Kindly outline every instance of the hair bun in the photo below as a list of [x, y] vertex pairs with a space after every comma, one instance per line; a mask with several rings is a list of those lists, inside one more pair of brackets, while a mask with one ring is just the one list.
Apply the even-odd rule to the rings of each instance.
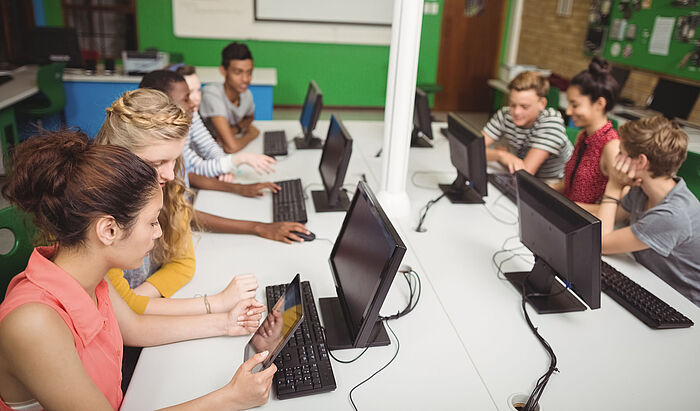
[[588, 68], [589, 72], [594, 76], [599, 77], [605, 76], [609, 74], [611, 70], [610, 64], [606, 60], [601, 57], [596, 56], [592, 60]]

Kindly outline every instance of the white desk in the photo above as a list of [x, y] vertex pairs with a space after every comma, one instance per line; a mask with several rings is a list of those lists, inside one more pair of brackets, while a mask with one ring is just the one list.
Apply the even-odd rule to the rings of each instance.
[[0, 85], [0, 110], [4, 109], [37, 93], [38, 89], [36, 75], [38, 66], [24, 66], [11, 71], [12, 80]]
[[[506, 400], [513, 392], [529, 392], [549, 364], [549, 358], [525, 323], [520, 306], [520, 296], [510, 284], [498, 279], [490, 258], [508, 236], [517, 235], [517, 226], [497, 222], [482, 205], [451, 205], [445, 198], [432, 207], [425, 222], [426, 233], [413, 232], [421, 206], [441, 193], [434, 185], [453, 181], [455, 172], [449, 161], [448, 145], [435, 123], [435, 148], [411, 150], [407, 188], [411, 202], [412, 216], [394, 221], [409, 250], [404, 261], [420, 272], [425, 290], [415, 313], [392, 323], [402, 343], [397, 361], [355, 393], [359, 409], [506, 409]], [[695, 392], [700, 361], [700, 310], [654, 275], [626, 256], [605, 259], [697, 323], [691, 329], [652, 331], [604, 294], [601, 309], [575, 313], [540, 315], [529, 309], [531, 319], [558, 355], [560, 373], [553, 375], [540, 401], [543, 410], [698, 409]], [[327, 259], [332, 246], [323, 240], [292, 246], [248, 236], [201, 234], [196, 247], [197, 275], [177, 296], [216, 292], [224, 286], [233, 273], [255, 272], [263, 285], [288, 281], [297, 271], [311, 281], [316, 298], [334, 295]], [[240, 362], [246, 338], [219, 338], [174, 344], [143, 350], [122, 409], [147, 409], [193, 398], [227, 383]], [[265, 408], [306, 409], [350, 408], [346, 395], [351, 387], [385, 363], [393, 355], [394, 345], [369, 350], [359, 362], [348, 365], [332, 363], [339, 388], [332, 393], [281, 401], [272, 398]], [[349, 122], [344, 123], [354, 139], [353, 154], [345, 182], [352, 183], [364, 172], [376, 191], [382, 159], [373, 157], [382, 144], [382, 122]], [[271, 216], [270, 198], [244, 199], [223, 193], [200, 192], [196, 207], [217, 214], [269, 221]], [[303, 184], [320, 183], [317, 168], [320, 151], [296, 151], [290, 145], [290, 156], [279, 163], [274, 178], [301, 177]], [[309, 227], [319, 237], [335, 240], [343, 214], [316, 214], [308, 201]], [[514, 222], [515, 206], [490, 185], [487, 207], [500, 218]], [[406, 303], [404, 283], [398, 280], [382, 311], [393, 312]], [[300, 130], [297, 122], [257, 122], [262, 130], [286, 128], [288, 139]], [[504, 265], [507, 271], [529, 268], [525, 261], [516, 259]], [[432, 171], [414, 176], [419, 188], [410, 182], [414, 171]], [[319, 122], [318, 133], [324, 135], [328, 122]], [[261, 150], [259, 138], [251, 150]], [[508, 245], [519, 245], [515, 238]]]

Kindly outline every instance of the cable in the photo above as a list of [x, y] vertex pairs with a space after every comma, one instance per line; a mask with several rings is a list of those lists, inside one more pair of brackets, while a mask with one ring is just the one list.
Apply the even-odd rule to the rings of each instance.
[[358, 411], [357, 407], [354, 402], [352, 395], [355, 390], [385, 369], [396, 359], [400, 350], [400, 342], [396, 334], [389, 324], [389, 320], [384, 320], [386, 326], [394, 337], [396, 341], [397, 346], [396, 351], [391, 359], [382, 367], [364, 380], [355, 386], [350, 390], [349, 397], [352, 406], [355, 411]]
[[334, 245], [334, 241], [331, 240], [327, 238], [317, 237], [314, 239], [318, 240], [325, 241], [329, 242], [332, 246]]
[[428, 190], [435, 190], [439, 189], [437, 185], [437, 184], [433, 186], [422, 185], [417, 183], [415, 179], [415, 177], [419, 174], [439, 174], [443, 175], [450, 174], [449, 172], [431, 171], [417, 171], [411, 174], [411, 183], [416, 187]]
[[427, 202], [426, 205], [420, 210], [423, 210], [418, 222], [418, 225], [415, 230], [417, 232], [424, 232], [428, 230], [422, 228], [423, 223], [427, 215], [428, 210], [436, 203], [447, 194], [443, 192], [440, 196]]
[[[400, 318], [410, 313], [417, 305], [421, 296], [422, 286], [420, 278], [418, 274], [415, 270], [409, 268], [409, 271], [401, 271], [408, 284], [409, 290], [409, 300], [408, 304], [404, 310], [400, 311], [393, 315], [379, 317], [383, 320], [391, 320]], [[416, 297], [414, 302], [414, 296]]]

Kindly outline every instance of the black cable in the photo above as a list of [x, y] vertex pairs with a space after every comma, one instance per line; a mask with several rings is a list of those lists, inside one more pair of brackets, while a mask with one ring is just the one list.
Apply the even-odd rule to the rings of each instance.
[[442, 198], [446, 195], [446, 193], [442, 193], [441, 195], [436, 198], [429, 201], [426, 204], [421, 210], [422, 210], [422, 214], [419, 219], [418, 224], [418, 225], [415, 230], [417, 232], [422, 232], [427, 231], [422, 228], [422, 226], [424, 221], [427, 215], [428, 210], [436, 203]]
[[[391, 320], [400, 318], [410, 313], [417, 305], [421, 296], [422, 286], [420, 278], [417, 272], [411, 269], [410, 271], [402, 272], [404, 277], [407, 281], [409, 288], [409, 300], [408, 304], [404, 310], [400, 311], [393, 315], [380, 317], [380, 319], [385, 320]], [[415, 286], [413, 282], [415, 278]], [[414, 302], [414, 296], [416, 297]]]
[[364, 380], [358, 384], [353, 387], [350, 391], [349, 396], [350, 401], [353, 408], [356, 411], [358, 410], [353, 400], [352, 395], [355, 390], [385, 369], [396, 359], [400, 350], [400, 343], [398, 338], [396, 334], [390, 326], [389, 324], [389, 320], [384, 320], [386, 326], [394, 337], [396, 341], [397, 346], [396, 351], [393, 356], [389, 361], [389, 362], [382, 367]]

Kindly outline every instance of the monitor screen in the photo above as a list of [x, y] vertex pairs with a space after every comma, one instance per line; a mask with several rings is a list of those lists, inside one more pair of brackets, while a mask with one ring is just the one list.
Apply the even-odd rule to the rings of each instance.
[[309, 85], [302, 109], [300, 120], [303, 133], [306, 138], [310, 138], [313, 130], [314, 130], [322, 109], [322, 93], [316, 82], [312, 80]]
[[630, 70], [616, 66], [612, 66], [611, 74], [618, 84], [618, 92], [621, 92], [630, 74]]
[[480, 132], [454, 113], [448, 113], [448, 130], [447, 135], [449, 143], [451, 164], [458, 170], [458, 175], [455, 181], [450, 185], [441, 185], [440, 187], [452, 202], [459, 203], [483, 203], [482, 197], [487, 196], [487, 182], [485, 144], [484, 139]]
[[268, 351], [269, 353], [265, 360], [254, 368], [253, 373], [269, 367], [294, 333], [303, 318], [303, 310], [299, 274], [296, 274], [292, 281], [288, 284], [283, 295], [279, 298], [247, 344], [244, 351], [244, 359], [247, 360], [259, 352]]
[[357, 189], [331, 253], [329, 261], [334, 277], [336, 288], [345, 317], [347, 326], [355, 343], [363, 339], [367, 339], [378, 318], [379, 310], [407, 249], [366, 183], [359, 182]]
[[538, 179], [523, 170], [516, 172], [521, 241], [535, 256], [536, 262], [532, 272], [527, 273], [528, 289], [544, 294], [552, 293], [550, 286], [558, 286], [552, 281], [555, 275], [570, 285], [571, 289], [592, 309], [600, 308], [600, 286], [601, 224], [599, 220]]
[[425, 92], [417, 87], [415, 96], [414, 113], [414, 118], [413, 120], [414, 128], [430, 139], [433, 139], [431, 115], [430, 111], [428, 98]]
[[700, 87], [676, 82], [671, 80], [659, 78], [658, 82], [651, 97], [648, 106], [652, 109], [661, 113], [666, 117], [670, 119], [679, 118], [687, 120], [697, 100], [700, 91]]
[[37, 27], [32, 30], [33, 49], [32, 62], [39, 64], [46, 64], [56, 62], [66, 62], [66, 67], [73, 68], [82, 68], [82, 57], [78, 42], [78, 38], [76, 30], [71, 28], [49, 27]]
[[342, 186], [352, 150], [352, 138], [343, 125], [341, 120], [332, 115], [326, 140], [324, 144], [322, 155], [319, 166], [319, 170], [325, 190], [328, 196], [342, 187]]

